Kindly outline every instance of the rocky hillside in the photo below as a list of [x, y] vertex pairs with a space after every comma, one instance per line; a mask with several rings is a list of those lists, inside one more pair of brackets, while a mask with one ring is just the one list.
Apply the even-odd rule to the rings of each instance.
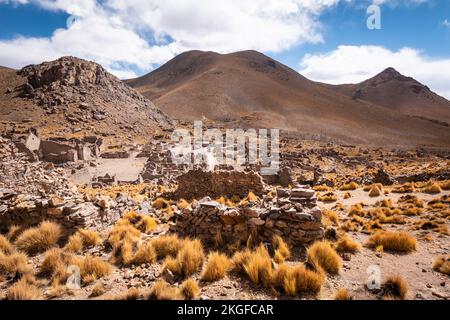
[[55, 61], [47, 62], [37, 65], [28, 66], [19, 71], [8, 69], [0, 69], [0, 113], [3, 125], [9, 129], [18, 130], [31, 126], [39, 127], [45, 135], [65, 136], [84, 134], [94, 134], [106, 137], [115, 137], [119, 140], [132, 139], [138, 136], [145, 136], [152, 132], [171, 126], [171, 120], [150, 101], [109, 73], [102, 67], [95, 63], [72, 57], [64, 57]]
[[425, 85], [410, 77], [405, 76], [401, 74], [393, 68], [389, 68], [372, 78], [358, 84], [352, 84], [333, 86], [331, 87], [355, 99], [362, 100], [382, 106], [393, 112], [399, 112], [404, 114], [429, 120], [444, 126], [450, 126], [450, 101], [440, 96], [433, 92]]
[[[423, 118], [418, 118], [398, 111], [394, 108], [390, 109], [369, 100], [357, 99], [338, 88], [309, 80], [290, 68], [256, 51], [246, 51], [223, 55], [212, 52], [191, 51], [181, 54], [158, 69], [145, 76], [127, 81], [131, 85], [153, 101], [160, 108], [172, 117], [189, 121], [205, 118], [224, 123], [228, 126], [243, 127], [272, 127], [285, 129], [308, 139], [356, 144], [366, 144], [380, 146], [407, 147], [428, 146], [450, 148], [450, 128]], [[438, 106], [439, 111], [450, 117], [450, 110]], [[390, 97], [390, 85], [379, 93]], [[416, 96], [412, 91], [407, 101], [416, 101]], [[397, 95], [392, 95], [392, 104], [397, 106]]]

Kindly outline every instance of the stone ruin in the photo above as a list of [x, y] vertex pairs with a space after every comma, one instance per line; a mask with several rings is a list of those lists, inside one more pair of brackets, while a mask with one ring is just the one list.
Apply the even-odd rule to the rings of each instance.
[[103, 142], [102, 140], [95, 137], [85, 137], [81, 139], [63, 139], [63, 138], [47, 140], [41, 140], [38, 131], [34, 129], [31, 129], [28, 134], [10, 134], [9, 138], [13, 141], [21, 153], [25, 155], [28, 160], [34, 162], [41, 160], [56, 164], [60, 164], [70, 162], [75, 162], [79, 160], [92, 160], [100, 156], [100, 148]]
[[279, 235], [294, 246], [300, 246], [322, 238], [324, 234], [324, 228], [322, 222], [322, 211], [317, 207], [315, 194], [314, 190], [303, 188], [294, 189], [278, 189], [276, 197], [270, 198], [266, 197], [261, 201], [252, 202], [232, 208], [226, 206], [213, 201], [208, 197], [201, 200], [190, 208], [185, 209], [179, 216], [176, 224], [172, 226], [172, 230], [182, 235], [199, 238], [206, 243], [216, 245], [221, 242], [231, 244], [245, 244], [251, 235], [261, 241], [271, 241], [275, 235]]
[[176, 178], [178, 186], [176, 191], [167, 195], [168, 198], [179, 199], [199, 199], [208, 196], [218, 198], [222, 196], [233, 197], [233, 196], [246, 197], [251, 192], [259, 196], [263, 195], [266, 191], [265, 185], [260, 175], [252, 171], [248, 172], [238, 171], [214, 171], [192, 170]]

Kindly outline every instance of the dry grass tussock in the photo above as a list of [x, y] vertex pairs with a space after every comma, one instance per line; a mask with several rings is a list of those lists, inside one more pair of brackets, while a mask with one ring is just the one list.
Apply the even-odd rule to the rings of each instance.
[[430, 184], [427, 186], [422, 190], [424, 193], [433, 194], [438, 194], [442, 192], [441, 186], [437, 183], [432, 183], [434, 184]]
[[65, 248], [71, 252], [78, 253], [82, 252], [85, 248], [94, 247], [100, 244], [102, 240], [100, 236], [97, 232], [91, 230], [81, 229], [74, 234], [70, 237], [67, 243]]
[[10, 287], [8, 289], [5, 296], [6, 300], [42, 300], [43, 296], [42, 292], [38, 287], [33, 284], [30, 284], [26, 279], [21, 279]]
[[199, 271], [203, 264], [204, 258], [204, 254], [203, 247], [200, 240], [184, 240], [181, 248], [178, 252], [175, 258], [170, 257], [166, 259], [163, 269], [167, 269], [174, 273], [179, 275], [183, 277], [187, 277]]
[[18, 277], [30, 279], [34, 277], [34, 271], [32, 266], [28, 263], [28, 259], [27, 255], [23, 253], [13, 252], [10, 254], [6, 254], [0, 251], [0, 275], [5, 275], [14, 277], [18, 276]]
[[2, 235], [0, 235], [0, 252], [2, 252], [6, 254], [10, 254], [14, 252], [14, 250], [15, 250], [13, 246], [7, 238]]
[[391, 251], [408, 253], [416, 250], [417, 241], [413, 236], [406, 232], [390, 231], [379, 231], [373, 235], [369, 238], [365, 245], [370, 248], [374, 249], [382, 245], [384, 251]]
[[158, 259], [162, 259], [169, 256], [174, 257], [178, 254], [183, 245], [184, 240], [180, 239], [177, 235], [166, 235], [150, 240], [155, 250]]
[[99, 297], [105, 294], [106, 293], [106, 289], [102, 283], [98, 282], [92, 287], [92, 288], [91, 292], [89, 296], [90, 298], [94, 298]]
[[334, 295], [333, 300], [341, 300], [339, 301], [348, 300], [353, 300], [353, 298], [350, 293], [348, 289], [344, 288], [339, 288]]
[[78, 266], [80, 269], [80, 273], [82, 281], [86, 284], [91, 283], [110, 274], [112, 270], [112, 266], [107, 262], [98, 257], [87, 256], [84, 258], [76, 258], [72, 259], [71, 264]]
[[328, 241], [317, 241], [307, 249], [308, 262], [318, 270], [322, 269], [331, 274], [338, 274], [342, 266], [341, 260], [339, 256]]
[[340, 189], [340, 191], [353, 191], [359, 188], [359, 185], [355, 182], [350, 182], [350, 183], [343, 185]]
[[450, 256], [445, 257], [443, 256], [438, 256], [434, 262], [433, 266], [433, 270], [434, 270], [447, 275], [450, 275]]
[[356, 252], [361, 250], [361, 244], [360, 244], [352, 239], [351, 237], [347, 235], [342, 235], [334, 245], [335, 250], [340, 253], [356, 253]]
[[253, 251], [247, 249], [243, 251], [236, 252], [233, 257], [233, 270], [241, 273], [247, 275], [251, 282], [257, 285], [261, 284], [265, 287], [269, 287], [271, 284], [274, 272], [271, 258], [269, 253], [265, 246], [262, 244]]
[[200, 293], [200, 289], [198, 284], [197, 281], [196, 281], [192, 279], [188, 279], [183, 282], [179, 291], [186, 301], [187, 300], [192, 300], [196, 299], [199, 295]]
[[44, 221], [37, 227], [26, 230], [17, 238], [15, 243], [17, 248], [22, 251], [26, 252], [29, 254], [34, 254], [42, 252], [57, 244], [60, 239], [62, 235], [62, 229], [60, 225], [53, 222], [48, 221]]
[[317, 272], [307, 269], [303, 264], [294, 266], [289, 266], [285, 264], [281, 264], [274, 272], [272, 281], [274, 288], [280, 292], [289, 296], [317, 295], [320, 291], [326, 279], [324, 272]]
[[217, 252], [213, 252], [208, 255], [206, 267], [204, 269], [201, 278], [202, 281], [211, 282], [219, 280], [225, 277], [226, 273], [227, 273], [231, 266], [231, 260], [225, 255]]
[[409, 288], [408, 284], [401, 276], [397, 275], [393, 276], [390, 276], [383, 282], [382, 287], [382, 295], [388, 299], [397, 299], [402, 300], [406, 299], [407, 294], [409, 290]]
[[178, 288], [171, 286], [170, 284], [163, 280], [157, 280], [159, 281], [155, 282], [147, 296], [147, 300], [183, 300], [183, 297]]
[[338, 200], [336, 195], [332, 192], [328, 192], [328, 193], [323, 194], [318, 197], [318, 200], [322, 202], [336, 202]]
[[290, 248], [289, 247], [283, 239], [283, 238], [278, 235], [277, 235], [272, 238], [273, 247], [275, 248], [274, 259], [276, 263], [282, 263], [286, 260], [291, 256]]

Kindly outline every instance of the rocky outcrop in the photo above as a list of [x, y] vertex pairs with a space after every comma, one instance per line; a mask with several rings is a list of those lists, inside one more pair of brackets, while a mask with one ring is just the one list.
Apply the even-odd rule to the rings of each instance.
[[302, 245], [324, 237], [324, 231], [322, 221], [322, 211], [317, 207], [314, 191], [310, 189], [299, 188], [295, 189], [278, 189], [276, 197], [248, 203], [234, 208], [230, 208], [213, 201], [209, 198], [205, 198], [195, 204], [193, 209], [185, 209], [173, 227], [173, 230], [183, 235], [200, 238], [207, 243], [221, 241], [225, 243], [245, 243], [251, 235], [261, 241], [271, 241], [274, 235], [279, 235], [294, 245]]

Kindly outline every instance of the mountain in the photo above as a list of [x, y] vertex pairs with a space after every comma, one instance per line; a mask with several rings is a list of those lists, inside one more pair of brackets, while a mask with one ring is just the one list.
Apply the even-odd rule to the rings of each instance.
[[[353, 98], [347, 89], [313, 82], [286, 66], [256, 51], [247, 51], [223, 55], [211, 52], [190, 51], [176, 57], [158, 69], [142, 77], [125, 82], [153, 101], [160, 108], [169, 115], [175, 118], [189, 121], [200, 120], [204, 117], [215, 121], [219, 121], [229, 126], [281, 128], [298, 135], [328, 141], [337, 141], [347, 143], [403, 147], [419, 146], [450, 147], [450, 128], [438, 123], [414, 117], [372, 102]], [[450, 111], [442, 108], [441, 113], [448, 115]]]
[[401, 74], [393, 68], [389, 68], [374, 77], [358, 84], [350, 84], [334, 86], [335, 89], [355, 99], [359, 99], [385, 107], [392, 111], [399, 112], [409, 115], [437, 121], [443, 124], [450, 124], [450, 101], [434, 93], [426, 86], [420, 83], [411, 77], [407, 77]]
[[108, 72], [98, 64], [73, 57], [64, 57], [55, 61], [47, 62], [37, 65], [32, 65], [19, 70], [0, 68], [0, 116], [2, 129], [16, 132], [25, 131], [31, 127], [40, 128], [44, 137], [61, 137], [68, 138], [83, 135], [98, 135], [124, 141], [138, 136], [145, 137], [151, 132], [155, 132], [172, 125], [171, 119], [161, 111], [149, 100]]

